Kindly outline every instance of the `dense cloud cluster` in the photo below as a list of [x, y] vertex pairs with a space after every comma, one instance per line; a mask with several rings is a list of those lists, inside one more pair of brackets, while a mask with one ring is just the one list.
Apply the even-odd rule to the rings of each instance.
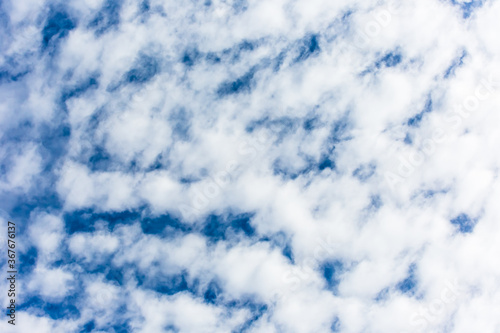
[[[182, 1], [138, 0], [21, 1], [0, 1], [0, 219], [5, 230], [8, 219], [20, 226], [17, 241], [20, 264], [17, 326], [11, 327], [4, 318], [0, 322], [0, 332], [47, 333], [90, 332], [346, 332], [454, 332], [499, 332], [500, 268], [496, 255], [500, 252], [500, 154], [500, 85], [499, 0], [354, 1], [350, 0], [196, 0]], [[8, 280], [0, 279], [0, 298], [5, 309]], [[6, 232], [1, 231], [0, 244], [6, 243]]]

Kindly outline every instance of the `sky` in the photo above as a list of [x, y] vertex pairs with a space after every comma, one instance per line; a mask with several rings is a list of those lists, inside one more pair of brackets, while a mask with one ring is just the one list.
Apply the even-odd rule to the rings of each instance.
[[[1, 333], [138, 332], [379, 333], [500, 333], [500, 205], [500, 112], [500, 19], [500, 0], [254, 0], [118, 1], [112, 0], [36, 1], [1, 0], [0, 5], [0, 239], [0, 305], [5, 309], [0, 322]], [[16, 223], [16, 325], [8, 324], [7, 221]]]

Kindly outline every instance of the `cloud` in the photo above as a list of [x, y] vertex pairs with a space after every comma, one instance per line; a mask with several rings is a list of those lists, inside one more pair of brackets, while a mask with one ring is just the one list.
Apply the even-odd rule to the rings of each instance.
[[[499, 292], [496, 258], [498, 251], [498, 113], [500, 82], [497, 35], [500, 4], [494, 1], [305, 1], [191, 1], [187, 2], [84, 0], [72, 3], [3, 1], [0, 6], [0, 213], [2, 225], [15, 220], [19, 271], [16, 328], [1, 320], [1, 332], [195, 332], [380, 332], [469, 331], [494, 332], [499, 329], [495, 311]], [[3, 292], [2, 305], [10, 301]]]

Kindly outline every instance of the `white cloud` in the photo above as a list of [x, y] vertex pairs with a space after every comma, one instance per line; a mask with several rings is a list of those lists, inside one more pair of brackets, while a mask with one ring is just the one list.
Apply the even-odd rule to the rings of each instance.
[[[113, 9], [113, 3], [93, 0], [60, 5], [3, 3], [0, 61], [1, 177], [2, 217], [11, 216], [28, 231], [19, 248], [23, 255], [35, 247], [34, 265], [26, 268], [26, 294], [52, 302], [70, 302], [73, 296], [80, 314], [77, 319], [49, 319], [36, 305], [20, 314], [20, 331], [77, 332], [92, 320], [96, 331], [108, 331], [120, 324], [135, 332], [230, 332], [246, 326], [251, 332], [328, 332], [335, 324], [341, 332], [417, 332], [421, 331], [494, 332], [499, 329], [495, 311], [498, 307], [499, 277], [495, 256], [498, 251], [498, 202], [500, 70], [497, 41], [499, 2], [458, 2], [429, 0], [404, 2], [249, 1], [149, 2], [148, 12], [142, 2], [126, 1]], [[324, 262], [342, 262], [335, 288], [328, 288]], [[43, 47], [47, 17], [59, 10], [69, 14], [49, 28], [56, 32]], [[441, 300], [449, 281], [462, 286], [455, 301]], [[173, 276], [184, 280], [179, 292], [161, 284]], [[475, 225], [467, 233], [449, 221], [459, 217]], [[254, 213], [244, 227], [229, 219], [241, 213]], [[89, 224], [84, 231], [68, 234], [71, 221]], [[409, 294], [400, 285], [411, 272], [415, 285]], [[220, 225], [206, 226], [208, 214], [220, 215]], [[203, 299], [210, 285], [217, 285], [213, 301]], [[467, 4], [473, 5], [470, 17], [463, 16]], [[121, 280], [108, 277], [113, 272], [122, 273]], [[145, 222], [159, 224], [149, 231]]]

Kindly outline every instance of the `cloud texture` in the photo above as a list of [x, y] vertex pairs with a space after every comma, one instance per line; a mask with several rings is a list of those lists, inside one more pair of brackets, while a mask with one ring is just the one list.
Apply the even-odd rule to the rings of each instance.
[[[52, 333], [83, 332], [304, 332], [454, 332], [500, 332], [500, 269], [497, 256], [500, 251], [500, 154], [500, 85], [499, 0], [350, 1], [302, 0], [248, 1], [244, 0], [134, 1], [97, 0], [59, 1], [1, 1], [0, 6], [0, 219], [5, 230], [8, 220], [17, 222], [20, 266], [17, 325], [13, 327], [3, 317], [0, 332]], [[1, 301], [5, 309], [7, 280], [0, 279]], [[0, 244], [6, 244], [6, 232], [0, 232]]]

